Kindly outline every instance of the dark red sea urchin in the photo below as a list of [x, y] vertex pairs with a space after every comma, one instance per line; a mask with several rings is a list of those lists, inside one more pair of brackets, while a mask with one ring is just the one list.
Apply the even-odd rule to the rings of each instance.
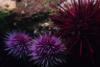
[[94, 51], [93, 47], [92, 43], [93, 44], [90, 40], [92, 40], [93, 42], [94, 38], [92, 37], [100, 36], [100, 32], [99, 34], [100, 28], [100, 0], [70, 0], [72, 1], [68, 4], [67, 2], [64, 2], [63, 6], [61, 5], [58, 6], [60, 7], [59, 10], [60, 10], [57, 14], [53, 15], [52, 15], [49, 17], [53, 20], [51, 21], [54, 21], [56, 26], [60, 27], [61, 29], [60, 34], [61, 32], [62, 36], [67, 37], [65, 38], [70, 41], [69, 42], [68, 44], [71, 44], [71, 48], [74, 45], [76, 45], [76, 43], [80, 43], [80, 56], [82, 56], [83, 52], [83, 48], [89, 49], [88, 50], [89, 53], [88, 54], [89, 56], [93, 56]]

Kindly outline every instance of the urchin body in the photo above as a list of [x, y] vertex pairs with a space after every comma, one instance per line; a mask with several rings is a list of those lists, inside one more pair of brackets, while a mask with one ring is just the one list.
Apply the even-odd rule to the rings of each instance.
[[61, 43], [61, 39], [49, 33], [44, 33], [46, 34], [41, 35], [35, 39], [33, 44], [31, 48], [32, 53], [31, 56], [32, 56], [31, 60], [35, 61], [35, 63], [42, 66], [43, 67], [47, 67], [56, 65], [60, 65], [58, 64], [61, 63], [65, 62], [65, 58], [64, 60], [65, 54], [64, 53], [66, 49], [66, 48], [62, 42]]
[[[80, 55], [82, 55], [83, 49], [83, 48], [87, 48], [89, 51], [90, 55], [94, 56], [93, 55], [93, 53], [94, 51], [92, 47], [92, 43], [90, 41], [90, 37], [93, 41], [93, 37], [98, 36], [99, 36], [99, 32], [98, 32], [100, 29], [100, 18], [99, 20], [100, 14], [100, 1], [98, 0], [71, 0], [69, 4], [66, 3], [68, 2], [64, 2], [62, 7], [62, 5], [59, 6], [59, 10], [60, 10], [58, 14], [54, 15], [51, 16], [52, 21], [54, 21], [56, 26], [60, 27], [61, 29], [61, 31], [60, 32], [63, 37], [67, 37], [65, 38], [71, 41], [69, 42], [73, 45], [71, 46], [78, 44], [76, 43], [80, 43]], [[74, 37], [74, 42], [73, 40]]]
[[32, 38], [25, 33], [23, 32], [11, 32], [13, 33], [8, 33], [8, 36], [7, 34], [5, 41], [6, 47], [5, 51], [6, 50], [10, 52], [7, 54], [12, 54], [12, 55], [21, 57], [26, 54], [28, 54], [29, 47], [31, 46], [30, 41], [31, 43]]

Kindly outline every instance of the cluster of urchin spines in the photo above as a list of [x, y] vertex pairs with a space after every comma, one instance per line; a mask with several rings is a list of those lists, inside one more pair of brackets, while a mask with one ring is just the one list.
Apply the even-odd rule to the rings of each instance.
[[34, 39], [31, 38], [33, 37], [28, 36], [26, 33], [22, 32], [12, 32], [7, 35], [5, 40], [6, 48], [5, 50], [9, 51], [8, 54], [12, 54], [14, 56], [19, 56], [21, 59], [23, 56], [24, 55], [31, 56], [30, 60], [33, 61], [34, 61], [35, 64], [45, 67], [56, 65], [63, 63], [66, 61], [65, 58], [65, 52], [66, 48], [64, 44], [62, 42], [61, 38], [54, 35], [50, 32], [43, 33], [38, 36]]
[[6, 43], [5, 47], [6, 46], [5, 50], [8, 51], [8, 54], [11, 54], [20, 58], [22, 58], [22, 56], [27, 55], [29, 51], [29, 49], [31, 45], [32, 38], [27, 34], [24, 32], [16, 32], [18, 31], [14, 32], [7, 33], [5, 40], [5, 45]]
[[[72, 44], [72, 46], [76, 44], [77, 43], [80, 43], [80, 54], [82, 51], [84, 46], [88, 49], [90, 54], [93, 56], [94, 51], [91, 45], [92, 45], [92, 42], [90, 41], [90, 37], [93, 41], [94, 36], [99, 36], [99, 34], [100, 33], [96, 32], [100, 30], [100, 18], [99, 20], [100, 14], [100, 0], [70, 0], [68, 4], [67, 0], [64, 1], [66, 2], [63, 2], [59, 7], [59, 11], [60, 9], [59, 13], [58, 13], [54, 15], [50, 16], [52, 20], [53, 21], [54, 21], [56, 26], [60, 27], [60, 33], [64, 34], [62, 36], [66, 37], [66, 39], [70, 39], [70, 44], [71, 42]], [[75, 44], [72, 43], [73, 42], [73, 40], [72, 42], [73, 38], [77, 40], [74, 40], [74, 41]], [[85, 45], [84, 43], [85, 41]], [[81, 54], [80, 55], [81, 57]]]
[[65, 61], [65, 56], [64, 58], [65, 54], [64, 55], [66, 48], [64, 44], [62, 42], [60, 38], [55, 36], [56, 35], [52, 35], [49, 31], [49, 33], [43, 33], [42, 35], [40, 34], [38, 38], [35, 38], [35, 39], [32, 46], [30, 50], [33, 52], [29, 55], [32, 56], [31, 60], [35, 60], [35, 63], [40, 65], [44, 65], [42, 66], [47, 67], [61, 63], [64, 63]]

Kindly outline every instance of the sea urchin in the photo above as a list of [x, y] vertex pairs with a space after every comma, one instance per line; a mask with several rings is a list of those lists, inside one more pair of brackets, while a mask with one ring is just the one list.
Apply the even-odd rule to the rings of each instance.
[[[61, 5], [59, 5], [59, 11], [60, 9], [59, 13], [56, 14], [49, 17], [53, 20], [51, 21], [54, 21], [56, 26], [60, 27], [61, 29], [60, 34], [61, 32], [62, 36], [66, 37], [66, 39], [70, 40], [70, 43], [72, 43], [72, 46], [76, 44], [76, 43], [80, 43], [80, 56], [82, 55], [83, 51], [82, 52], [83, 48], [85, 48], [89, 50], [89, 52], [88, 50], [90, 56], [93, 56], [94, 51], [91, 45], [92, 45], [91, 41], [89, 40], [94, 40], [94, 36], [95, 38], [99, 36], [100, 36], [100, 31], [99, 33], [100, 29], [100, 0], [70, 0], [70, 3], [68, 3], [67, 0], [65, 0], [67, 1], [63, 3], [62, 2], [63, 6]], [[74, 37], [74, 42], [73, 40]]]
[[10, 52], [7, 54], [14, 54], [12, 55], [17, 56], [21, 57], [29, 52], [28, 51], [28, 50], [31, 45], [31, 43], [30, 43], [32, 39], [32, 38], [25, 33], [23, 32], [11, 32], [10, 34], [9, 32], [5, 39], [5, 43], [7, 48], [5, 49]]
[[39, 35], [40, 36], [36, 38], [33, 43], [31, 49], [32, 53], [31, 56], [32, 56], [31, 60], [35, 61], [35, 63], [43, 67], [47, 67], [59, 64], [60, 63], [61, 63], [65, 62], [65, 58], [64, 60], [65, 54], [64, 53], [66, 49], [66, 48], [59, 37], [57, 37], [54, 35], [53, 35], [49, 32], [50, 33], [46, 33]]

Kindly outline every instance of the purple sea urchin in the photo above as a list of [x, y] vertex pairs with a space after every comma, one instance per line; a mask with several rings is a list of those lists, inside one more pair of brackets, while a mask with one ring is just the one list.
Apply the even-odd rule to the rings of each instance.
[[12, 33], [8, 33], [8, 35], [7, 35], [5, 40], [6, 46], [7, 47], [6, 50], [10, 52], [7, 54], [14, 54], [12, 55], [17, 56], [21, 57], [26, 54], [28, 53], [29, 47], [30, 45], [31, 47], [30, 41], [33, 39], [26, 34], [27, 33], [21, 32], [10, 32]]
[[38, 64], [43, 67], [47, 67], [55, 65], [61, 63], [65, 62], [64, 55], [65, 57], [64, 51], [65, 53], [66, 48], [59, 37], [55, 37], [57, 36], [50, 34], [52, 33], [45, 33], [40, 35], [38, 35], [40, 36], [36, 38], [33, 43], [31, 49], [32, 53], [31, 56], [32, 56], [31, 60], [35, 61], [36, 64]]

